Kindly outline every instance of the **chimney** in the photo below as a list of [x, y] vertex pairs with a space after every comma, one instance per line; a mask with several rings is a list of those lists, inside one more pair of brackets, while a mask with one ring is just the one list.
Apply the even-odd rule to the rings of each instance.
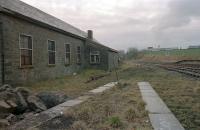
[[88, 37], [89, 39], [93, 39], [93, 31], [92, 30], [88, 30]]

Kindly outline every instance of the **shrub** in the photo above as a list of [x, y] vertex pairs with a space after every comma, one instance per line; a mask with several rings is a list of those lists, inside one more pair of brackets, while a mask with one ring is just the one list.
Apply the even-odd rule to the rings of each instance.
[[114, 128], [118, 128], [122, 126], [122, 123], [119, 117], [111, 117], [109, 120], [109, 125]]

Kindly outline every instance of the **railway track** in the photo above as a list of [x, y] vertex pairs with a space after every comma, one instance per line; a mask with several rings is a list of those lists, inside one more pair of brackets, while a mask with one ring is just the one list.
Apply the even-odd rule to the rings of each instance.
[[163, 64], [159, 65], [160, 67], [165, 69], [168, 70], [177, 72], [188, 75], [193, 77], [200, 78], [200, 61], [184, 60], [185, 61], [181, 61], [173, 63], [167, 64]]

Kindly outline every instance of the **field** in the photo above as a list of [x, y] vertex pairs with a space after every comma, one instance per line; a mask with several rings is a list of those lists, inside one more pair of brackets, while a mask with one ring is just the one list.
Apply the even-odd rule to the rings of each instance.
[[[187, 130], [199, 130], [200, 128], [200, 81], [198, 80], [193, 79], [184, 75], [174, 72], [167, 71], [156, 67], [152, 64], [145, 64], [136, 68], [132, 67], [126, 69], [125, 71], [126, 71], [130, 72], [124, 77], [134, 77], [134, 78], [133, 82], [144, 81], [148, 81], [153, 87], [174, 114], [185, 128]], [[132, 66], [133, 62], [129, 62], [127, 66]]]
[[[92, 98], [86, 102], [70, 110], [65, 112], [65, 118], [72, 120], [71, 124], [67, 126], [63, 125], [63, 128], [73, 130], [85, 129], [90, 130], [150, 130], [152, 129], [149, 121], [147, 113], [144, 108], [145, 104], [142, 100], [137, 84], [137, 82], [144, 81], [148, 81], [153, 87], [174, 114], [185, 128], [187, 130], [199, 130], [200, 128], [200, 81], [184, 75], [174, 72], [164, 70], [158, 67], [151, 63], [139, 63], [135, 61], [126, 61], [121, 67], [118, 71], [120, 85], [119, 86], [103, 93], [97, 96]], [[54, 80], [48, 81], [44, 81], [30, 86], [34, 92], [47, 91], [45, 90], [54, 91], [58, 91], [64, 92], [71, 97], [76, 97], [89, 90], [107, 83], [111, 81], [116, 81], [116, 76], [114, 72], [107, 76], [101, 79], [94, 81], [90, 83], [84, 83], [91, 75], [98, 73], [106, 73], [103, 71], [92, 70], [88, 70], [74, 76], [69, 76], [62, 78]], [[58, 126], [62, 126], [62, 124], [65, 124], [66, 120], [62, 120], [58, 119], [59, 121], [56, 120], [55, 122], [61, 122]]]
[[[120, 76], [120, 84], [116, 87], [103, 93], [92, 98], [88, 101], [71, 109], [72, 110], [67, 110], [62, 118], [56, 119], [49, 123], [44, 125], [41, 129], [49, 129], [53, 127], [57, 128], [61, 129], [80, 130], [120, 130], [152, 130], [152, 128], [149, 120], [148, 115], [145, 109], [145, 104], [142, 99], [141, 95], [136, 82], [132, 82], [134, 77], [127, 77], [129, 72], [121, 68], [117, 71]], [[93, 81], [89, 83], [85, 83], [90, 76], [105, 73], [105, 71], [95, 70], [86, 70], [81, 72], [74, 76], [68, 76], [58, 79], [45, 81], [33, 84], [26, 86], [34, 92], [37, 93], [43, 91], [54, 91], [63, 92], [69, 96], [70, 98], [74, 98], [79, 96], [90, 90], [110, 82], [116, 81], [116, 73], [114, 72], [107, 76], [98, 80]], [[53, 126], [54, 122], [61, 122]], [[71, 124], [68, 122], [72, 121]]]
[[181, 49], [183, 50], [178, 50], [162, 51], [144, 51], [143, 54], [143, 60], [148, 61], [160, 61], [162, 62], [173, 61], [171, 62], [175, 61], [187, 59], [193, 59], [198, 60], [196, 59], [200, 60], [200, 49]]

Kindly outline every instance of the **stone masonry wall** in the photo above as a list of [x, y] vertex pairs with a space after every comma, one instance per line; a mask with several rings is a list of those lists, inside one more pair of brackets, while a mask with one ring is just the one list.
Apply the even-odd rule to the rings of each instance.
[[[84, 41], [53, 31], [49, 29], [45, 28], [39, 26], [10, 16], [2, 15], [2, 19], [4, 26], [3, 30], [4, 34], [5, 52], [5, 79], [6, 83], [13, 84], [24, 84], [33, 82], [38, 81], [60, 77], [71, 74], [83, 68], [84, 66]], [[33, 68], [20, 68], [20, 59], [19, 38], [19, 34], [24, 34], [32, 36], [33, 40]], [[48, 66], [48, 57], [47, 42], [48, 38], [50, 40], [54, 40], [56, 44], [56, 66]], [[72, 62], [70, 66], [65, 66], [65, 51], [64, 44], [69, 42], [71, 45], [71, 54]], [[82, 64], [77, 64], [76, 61], [77, 58], [76, 51], [77, 46], [81, 46], [81, 56]]]

